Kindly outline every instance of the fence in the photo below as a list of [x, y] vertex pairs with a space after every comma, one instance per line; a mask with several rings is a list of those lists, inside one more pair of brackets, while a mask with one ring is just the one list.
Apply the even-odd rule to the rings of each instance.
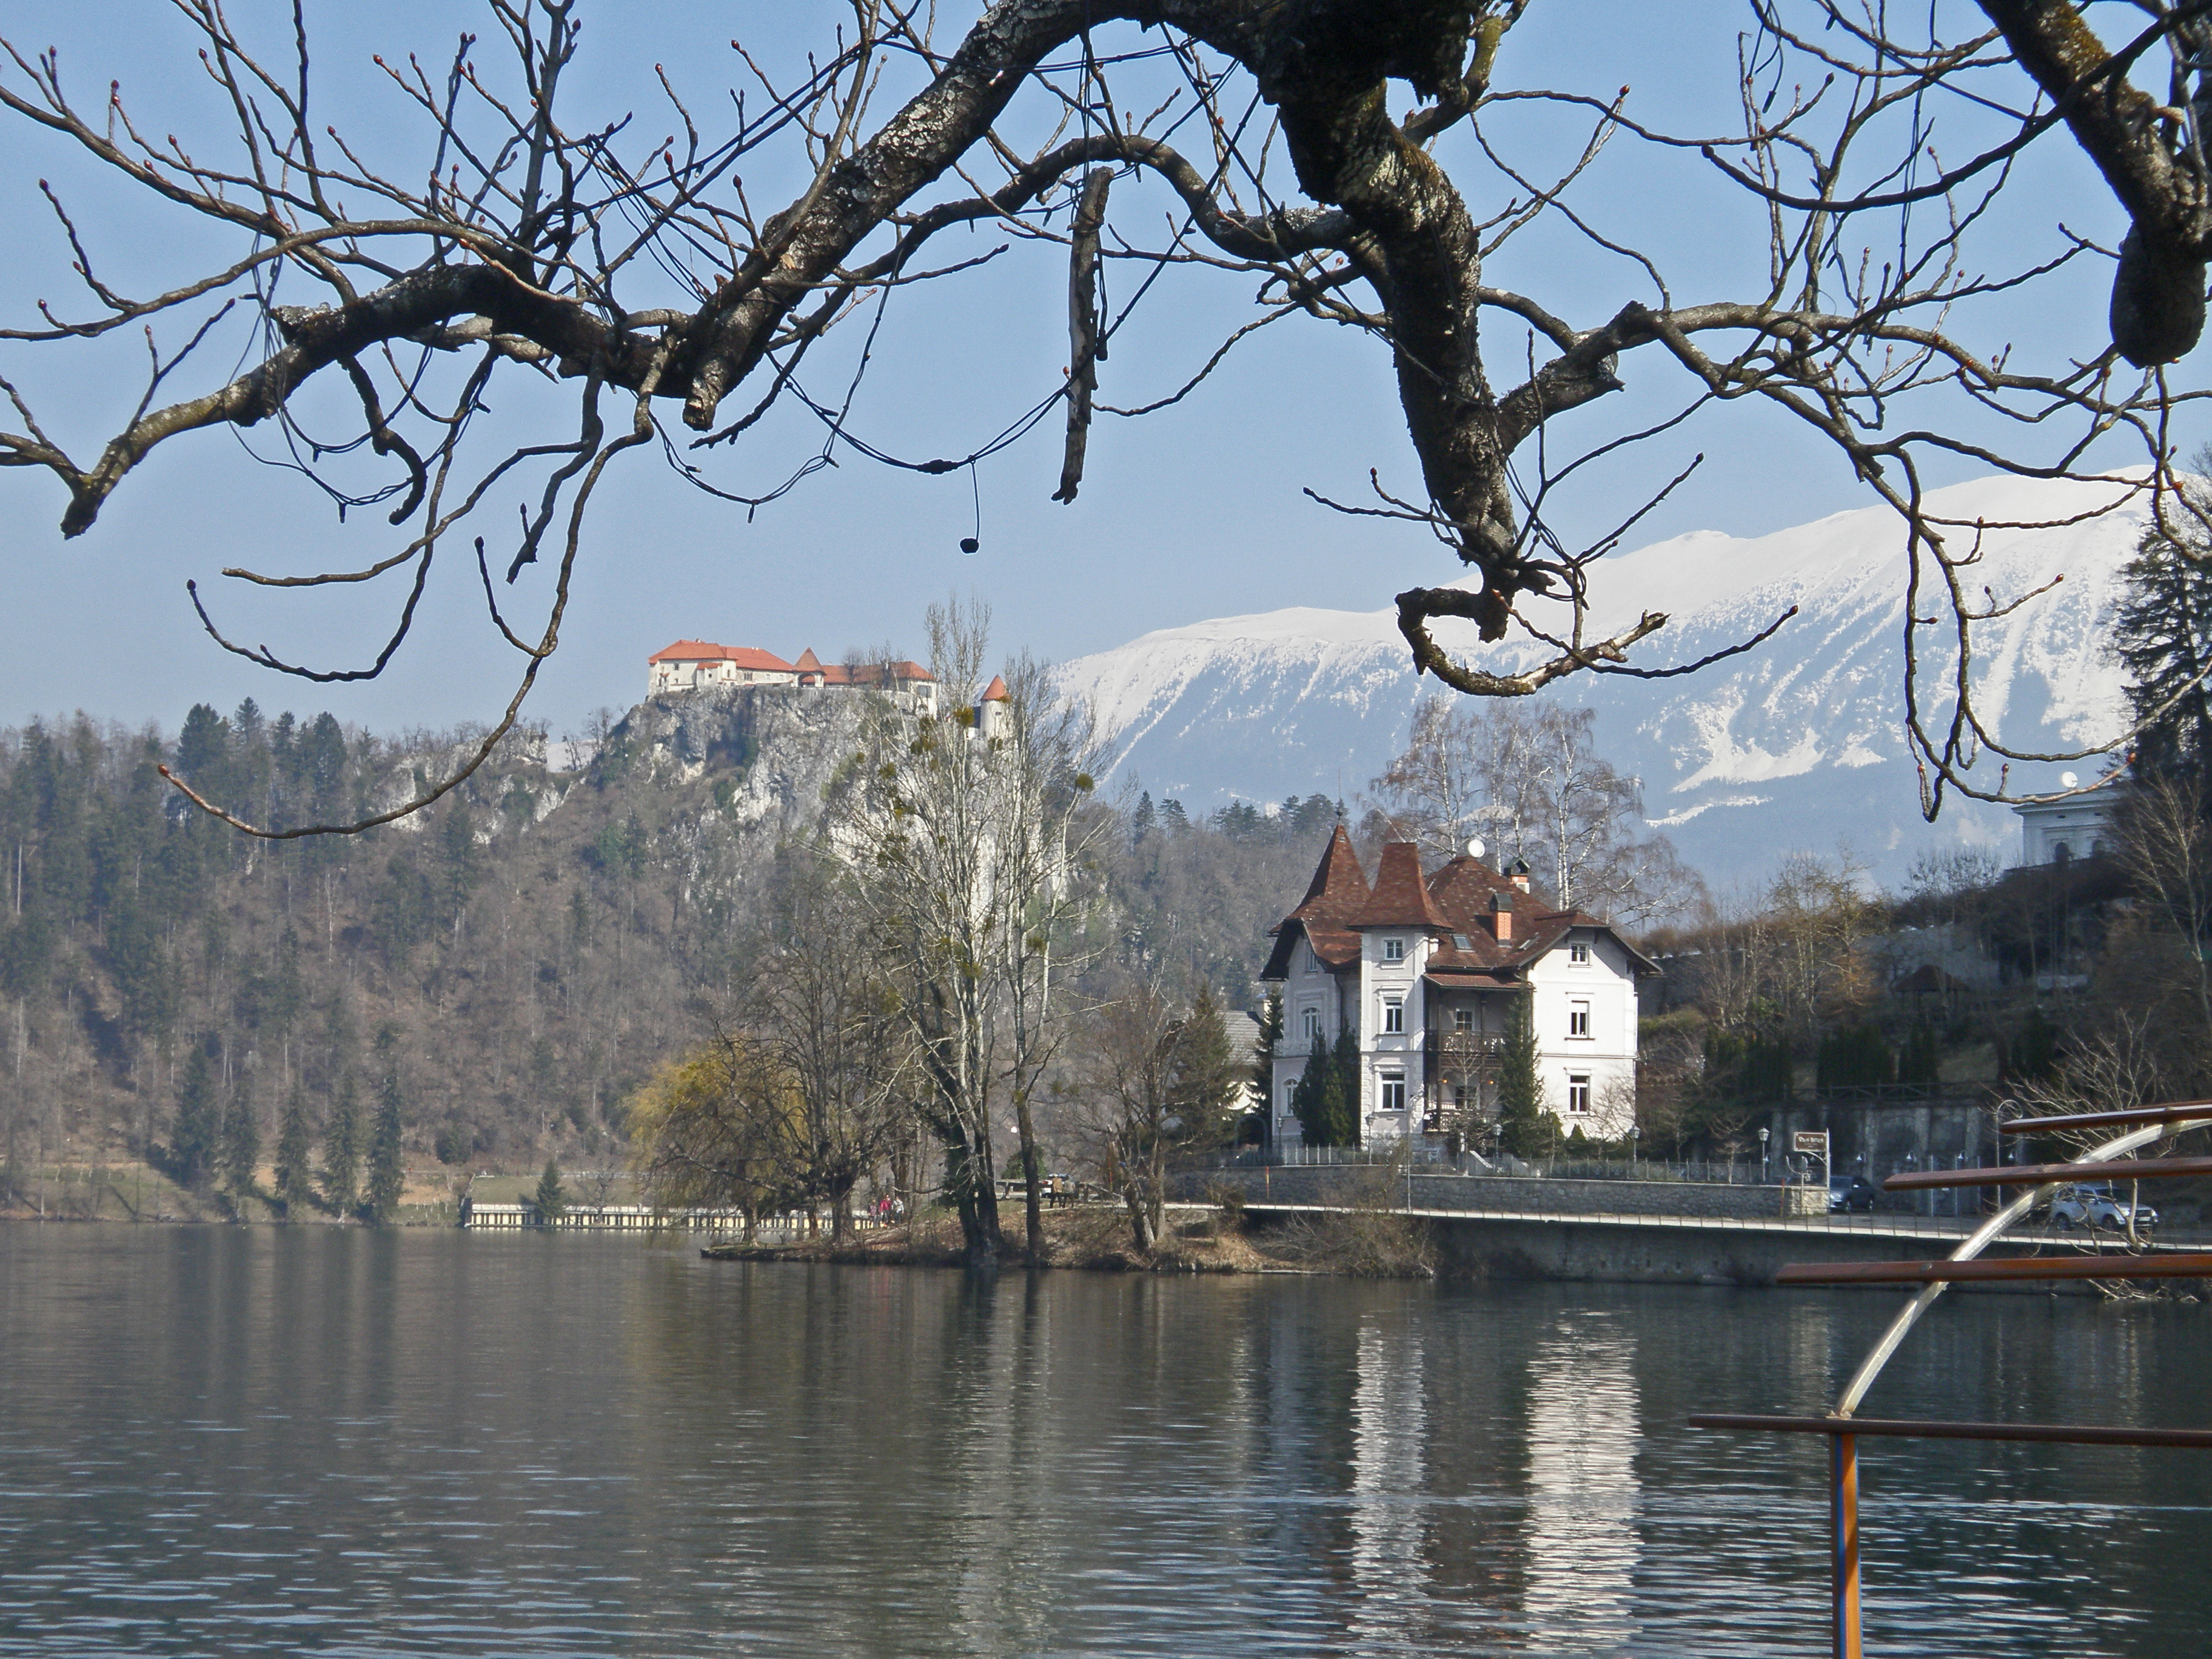
[[[669, 1231], [732, 1234], [744, 1230], [744, 1212], [729, 1208], [658, 1209], [640, 1206], [569, 1206], [548, 1216], [530, 1201], [506, 1203], [473, 1202], [463, 1207], [459, 1225], [468, 1229], [500, 1231], [534, 1229], [638, 1233]], [[800, 1210], [762, 1216], [757, 1222], [757, 1231], [781, 1236], [797, 1235], [807, 1230], [808, 1212]], [[863, 1231], [878, 1224], [875, 1216], [860, 1212], [848, 1217], [848, 1228]], [[824, 1234], [831, 1229], [831, 1217], [821, 1212], [817, 1224]]]
[[[1224, 1187], [1238, 1188], [1249, 1204], [1351, 1206], [1515, 1219], [1595, 1218], [1617, 1221], [1636, 1218], [1662, 1225], [1781, 1227], [1905, 1237], [1963, 1237], [1986, 1218], [1978, 1194], [1883, 1194], [1875, 1212], [1832, 1212], [1821, 1187], [1609, 1179], [1469, 1173], [1405, 1166], [1384, 1174], [1378, 1162], [1376, 1176], [1332, 1175], [1327, 1168], [1285, 1166], [1185, 1171], [1176, 1177], [1176, 1195], [1187, 1202], [1220, 1202]], [[2063, 1229], [2042, 1212], [2008, 1229], [2006, 1237], [2062, 1249], [2127, 1250], [2125, 1234], [2109, 1229]], [[2154, 1249], [2206, 1237], [2203, 1227], [2167, 1224], [2148, 1237]]]
[[1204, 1160], [1179, 1164], [1184, 1170], [1401, 1166], [1449, 1170], [1466, 1175], [1595, 1180], [1632, 1180], [1730, 1185], [1775, 1185], [1786, 1175], [1778, 1158], [1763, 1169], [1758, 1159], [1664, 1162], [1634, 1158], [1520, 1159], [1508, 1155], [1494, 1160], [1462, 1152], [1455, 1159], [1442, 1137], [1425, 1137], [1418, 1140], [1355, 1147], [1289, 1145], [1249, 1148]]

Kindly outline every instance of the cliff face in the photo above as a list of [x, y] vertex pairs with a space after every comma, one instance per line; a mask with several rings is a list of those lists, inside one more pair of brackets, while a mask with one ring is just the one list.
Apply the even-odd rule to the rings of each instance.
[[662, 785], [684, 785], [714, 774], [714, 808], [732, 829], [781, 837], [813, 828], [836, 769], [859, 750], [861, 742], [866, 700], [848, 691], [757, 686], [708, 689], [650, 698], [632, 709], [614, 729], [594, 767], [642, 775]]

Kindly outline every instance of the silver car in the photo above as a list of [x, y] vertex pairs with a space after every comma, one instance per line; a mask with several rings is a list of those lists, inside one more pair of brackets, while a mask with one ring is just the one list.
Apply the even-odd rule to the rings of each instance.
[[2127, 1231], [2131, 1224], [2137, 1233], [2151, 1231], [2157, 1226], [2157, 1212], [2149, 1204], [2118, 1198], [2108, 1183], [2079, 1183], [2056, 1188], [2050, 1204], [2049, 1218], [2052, 1225], [2066, 1231], [2077, 1226]]

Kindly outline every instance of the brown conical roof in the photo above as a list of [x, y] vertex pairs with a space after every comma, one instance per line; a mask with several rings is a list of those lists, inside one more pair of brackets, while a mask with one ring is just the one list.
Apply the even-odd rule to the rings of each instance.
[[1363, 907], [1370, 891], [1344, 825], [1338, 823], [1303, 900], [1291, 915], [1299, 920], [1327, 911], [1346, 921]]
[[995, 675], [983, 693], [980, 701], [985, 702], [1010, 701], [1010, 693], [1002, 677]]
[[1359, 953], [1358, 938], [1351, 927], [1370, 899], [1370, 888], [1344, 826], [1338, 823], [1319, 863], [1303, 902], [1273, 931], [1278, 942], [1261, 977], [1279, 980], [1287, 971], [1293, 941], [1302, 933], [1321, 960], [1335, 968], [1357, 960]]
[[1418, 927], [1442, 932], [1450, 932], [1450, 925], [1431, 898], [1423, 878], [1417, 846], [1410, 842], [1393, 842], [1382, 848], [1377, 877], [1369, 901], [1352, 924], [1355, 927]]
[[804, 651], [793, 666], [803, 672], [820, 672], [823, 665], [810, 647]]

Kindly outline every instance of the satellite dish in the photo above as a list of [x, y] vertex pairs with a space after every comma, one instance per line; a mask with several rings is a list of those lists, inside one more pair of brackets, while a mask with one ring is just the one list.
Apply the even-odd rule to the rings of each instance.
[[2078, 787], [2078, 777], [2075, 772], [2069, 770], [2061, 774], [2060, 781], [2063, 788], [2071, 789]]
[[1468, 857], [1478, 860], [1483, 856], [1486, 849], [1485, 842], [1479, 837], [1468, 839], [1466, 844], [1466, 853]]

